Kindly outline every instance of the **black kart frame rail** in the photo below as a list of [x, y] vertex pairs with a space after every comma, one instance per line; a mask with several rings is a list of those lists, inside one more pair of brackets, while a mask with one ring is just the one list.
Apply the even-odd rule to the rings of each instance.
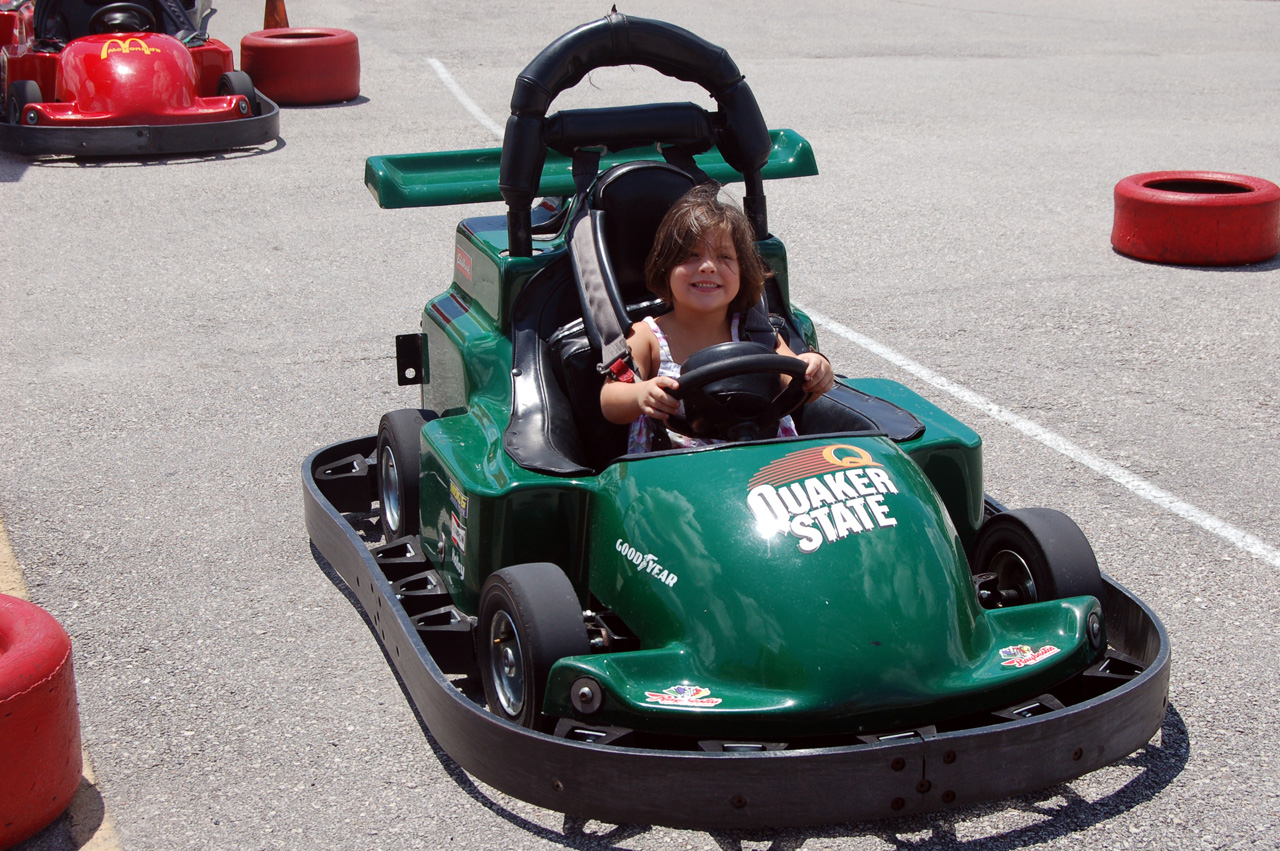
[[0, 123], [0, 150], [30, 156], [60, 155], [83, 156], [156, 156], [190, 154], [245, 148], [264, 144], [278, 138], [280, 117], [278, 105], [259, 91], [256, 98], [261, 106], [261, 114], [231, 120], [158, 125], [31, 126]]
[[[1110, 645], [1128, 669], [1112, 676], [1113, 688], [1066, 708], [1053, 698], [1008, 712], [986, 725], [938, 734], [928, 729], [833, 747], [713, 752], [644, 749], [594, 743], [538, 733], [498, 718], [461, 693], [445, 675], [469, 651], [470, 624], [453, 609], [439, 588], [407, 592], [439, 595], [440, 609], [410, 618], [400, 600], [406, 590], [403, 579], [393, 588], [376, 556], [343, 514], [368, 514], [374, 501], [374, 436], [318, 449], [303, 464], [305, 520], [312, 542], [356, 596], [417, 709], [440, 746], [470, 775], [507, 794], [548, 809], [616, 824], [654, 824], [693, 829], [792, 827], [862, 821], [965, 806], [1046, 788], [1108, 765], [1144, 746], [1161, 726], [1166, 713], [1170, 658], [1166, 632], [1152, 610], [1107, 576], [1103, 608]], [[434, 575], [421, 553], [408, 552], [419, 564], [417, 578]], [[397, 554], [389, 551], [381, 559], [390, 568]], [[428, 652], [425, 634], [440, 660]]]

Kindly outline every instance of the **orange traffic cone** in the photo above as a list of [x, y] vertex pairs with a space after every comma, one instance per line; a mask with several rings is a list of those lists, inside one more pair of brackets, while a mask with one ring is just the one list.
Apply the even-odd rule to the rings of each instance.
[[283, 28], [288, 28], [289, 24], [284, 0], [266, 0], [264, 23], [264, 29]]

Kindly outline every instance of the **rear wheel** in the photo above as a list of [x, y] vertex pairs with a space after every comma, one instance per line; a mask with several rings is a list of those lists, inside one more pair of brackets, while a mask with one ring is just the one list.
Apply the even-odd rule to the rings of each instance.
[[973, 570], [976, 575], [988, 574], [984, 581], [980, 575], [980, 598], [984, 606], [991, 608], [1087, 595], [1103, 600], [1103, 583], [1093, 550], [1079, 527], [1063, 513], [1045, 507], [1005, 511], [991, 518], [980, 528], [974, 548]]
[[8, 123], [17, 125], [23, 122], [27, 106], [33, 103], [40, 103], [45, 101], [37, 83], [32, 80], [20, 80], [12, 83], [8, 88], [6, 99], [6, 112]]
[[377, 479], [382, 527], [386, 541], [418, 533], [420, 526], [418, 474], [420, 467], [421, 427], [436, 416], [433, 412], [414, 409], [405, 409], [391, 412], [383, 416], [379, 424], [377, 446]]
[[522, 726], [547, 732], [554, 728], [555, 719], [545, 716], [541, 710], [550, 668], [561, 658], [590, 653], [590, 646], [579, 601], [570, 581], [560, 568], [551, 563], [531, 563], [502, 569], [490, 576], [482, 590], [479, 613], [479, 666], [486, 698], [493, 713]]
[[254, 116], [262, 114], [256, 91], [249, 75], [243, 71], [229, 71], [220, 76], [217, 90], [218, 96], [228, 96], [241, 95], [245, 97], [250, 111]]

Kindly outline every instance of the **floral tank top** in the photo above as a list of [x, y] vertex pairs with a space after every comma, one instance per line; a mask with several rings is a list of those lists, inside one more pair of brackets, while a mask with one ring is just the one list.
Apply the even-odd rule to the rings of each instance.
[[[654, 430], [663, 427], [661, 423], [649, 417], [642, 416], [631, 424], [628, 436], [627, 454], [651, 452]], [[681, 365], [673, 362], [668, 342], [660, 327], [652, 317], [645, 317], [644, 320], [658, 341], [660, 349], [659, 375], [680, 379]], [[719, 439], [704, 439], [692, 437], [666, 429], [672, 449], [696, 447], [727, 442]], [[792, 437], [797, 435], [791, 416], [786, 416], [779, 422], [778, 437]], [[739, 341], [739, 326], [740, 314], [734, 313], [731, 322], [731, 341]], [[677, 412], [681, 417], [685, 415], [684, 406], [682, 401]]]

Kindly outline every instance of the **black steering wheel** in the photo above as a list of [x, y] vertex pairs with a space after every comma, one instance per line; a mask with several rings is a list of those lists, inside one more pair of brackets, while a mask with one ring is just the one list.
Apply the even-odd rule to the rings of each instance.
[[124, 2], [107, 3], [95, 11], [89, 20], [88, 27], [91, 34], [102, 34], [120, 32], [137, 32], [156, 31], [157, 19], [150, 9], [136, 3]]
[[[672, 415], [665, 422], [666, 428], [696, 438], [736, 441], [775, 437], [779, 421], [798, 407], [804, 399], [803, 378], [808, 365], [800, 359], [776, 354], [762, 344], [751, 342], [730, 342], [712, 346], [695, 353], [686, 361], [679, 379], [679, 388], [668, 392], [684, 402], [685, 416]], [[785, 375], [792, 379], [779, 389], [779, 377]]]

